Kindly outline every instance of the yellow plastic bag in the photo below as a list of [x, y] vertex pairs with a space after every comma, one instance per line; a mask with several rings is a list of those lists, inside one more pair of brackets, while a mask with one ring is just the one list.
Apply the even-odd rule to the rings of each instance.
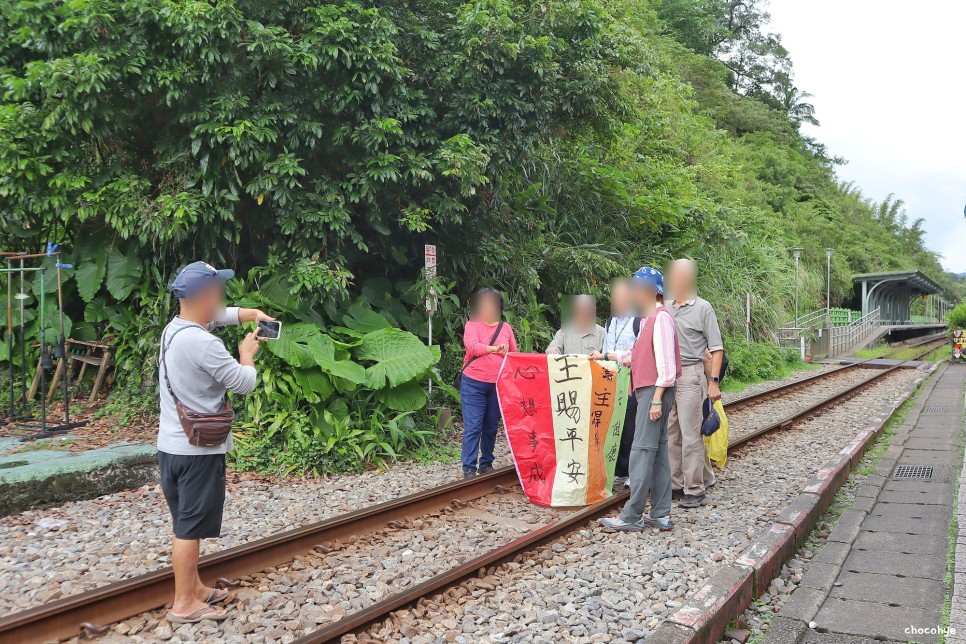
[[721, 400], [719, 400], [713, 404], [720, 418], [720, 426], [718, 430], [709, 437], [704, 437], [705, 444], [708, 456], [719, 468], [724, 468], [727, 461], [727, 452], [729, 437], [728, 420]]

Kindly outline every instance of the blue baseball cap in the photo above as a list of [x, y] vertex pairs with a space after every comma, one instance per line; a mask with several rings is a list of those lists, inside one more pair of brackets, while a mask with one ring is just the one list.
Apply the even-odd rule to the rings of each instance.
[[664, 296], [664, 283], [662, 273], [656, 269], [648, 267], [641, 267], [632, 275], [632, 281], [636, 283], [650, 287], [660, 295]]
[[185, 266], [177, 275], [169, 287], [173, 294], [180, 299], [190, 297], [214, 283], [219, 282], [223, 284], [234, 277], [234, 271], [230, 269], [217, 269], [204, 261], [198, 261]]
[[703, 419], [701, 427], [701, 435], [707, 437], [713, 435], [720, 427], [720, 417], [710, 398], [705, 398], [703, 405]]

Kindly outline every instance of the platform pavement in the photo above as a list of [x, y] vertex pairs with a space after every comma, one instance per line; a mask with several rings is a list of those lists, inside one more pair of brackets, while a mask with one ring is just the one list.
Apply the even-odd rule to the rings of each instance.
[[94, 497], [127, 488], [157, 481], [156, 446], [151, 444], [121, 441], [102, 447], [79, 451], [69, 451], [57, 448], [58, 437], [43, 442], [23, 443], [16, 438], [0, 437], [0, 516], [16, 513], [28, 508], [61, 503]]
[[[938, 640], [943, 617], [949, 546], [949, 528], [956, 498], [957, 484], [964, 472], [961, 450], [966, 384], [966, 365], [943, 365], [927, 383], [903, 425], [897, 429], [873, 476], [857, 489], [854, 506], [842, 514], [835, 531], [816, 554], [800, 585], [773, 621], [764, 640], [770, 644], [862, 644], [883, 641], [932, 643]], [[966, 516], [960, 514], [955, 581], [948, 644], [966, 644]], [[922, 465], [934, 468], [929, 480], [896, 480], [894, 470], [900, 465]], [[966, 496], [960, 496], [959, 512], [966, 513]]]

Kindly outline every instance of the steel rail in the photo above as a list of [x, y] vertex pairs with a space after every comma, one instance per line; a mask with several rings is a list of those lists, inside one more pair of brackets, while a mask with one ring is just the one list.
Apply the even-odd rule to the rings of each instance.
[[942, 344], [938, 344], [936, 348], [948, 343], [948, 334], [945, 332], [944, 332], [931, 335], [924, 338], [915, 338], [918, 341], [907, 344], [906, 347], [911, 348], [915, 348], [932, 342], [936, 342], [942, 340]]
[[[385, 620], [393, 611], [413, 604], [424, 597], [459, 584], [483, 569], [507, 562], [543, 544], [558, 539], [575, 530], [585, 526], [586, 522], [606, 512], [629, 497], [629, 491], [624, 491], [576, 512], [562, 520], [545, 525], [507, 544], [433, 577], [410, 589], [390, 596], [366, 608], [349, 614], [338, 622], [323, 627], [296, 640], [292, 644], [318, 644], [334, 641], [341, 636], [362, 631], [375, 624]], [[741, 436], [729, 441], [729, 449], [742, 445], [766, 433], [787, 428], [797, 421], [807, 418], [824, 408], [853, 395], [901, 367], [901, 363], [878, 372], [874, 376], [844, 390], [819, 403], [761, 429]]]
[[746, 406], [759, 403], [791, 390], [799, 388], [844, 372], [862, 367], [876, 358], [871, 358], [851, 363], [810, 376], [754, 394], [748, 395], [731, 400], [727, 405], [733, 412]]
[[[495, 488], [514, 485], [517, 481], [515, 468], [509, 467], [466, 480], [451, 483], [261, 539], [205, 556], [198, 563], [202, 579], [222, 582], [292, 561], [296, 556], [304, 554], [323, 543], [367, 533], [445, 508], [455, 501], [466, 502], [493, 493]], [[94, 625], [94, 629], [163, 606], [174, 594], [174, 579], [172, 569], [168, 567], [51, 602], [4, 617], [0, 621], [0, 644], [56, 640], [79, 635], [85, 623]]]
[[[203, 579], [230, 583], [231, 579], [289, 562], [325, 542], [361, 535], [442, 509], [456, 501], [463, 502], [483, 497], [502, 487], [514, 486], [518, 481], [514, 467], [508, 467], [467, 480], [448, 484], [261, 539], [205, 556], [199, 563], [199, 571]], [[99, 627], [163, 606], [173, 594], [173, 574], [170, 566], [152, 572], [71, 596], [0, 618], [0, 643], [50, 640], [76, 636], [89, 624]], [[359, 629], [378, 620], [387, 613], [438, 589], [457, 583], [479, 568], [497, 564], [545, 541], [558, 538], [567, 531], [602, 513], [628, 497], [626, 491], [570, 515], [567, 519], [549, 524], [509, 544], [359, 612], [351, 614], [336, 624], [318, 631], [297, 641], [328, 641], [318, 638], [329, 632], [328, 639]], [[735, 447], [765, 433], [782, 428], [842, 398], [899, 368], [900, 363], [836, 395], [833, 400], [818, 404], [770, 426], [731, 441], [728, 447]], [[726, 408], [750, 403], [861, 365], [865, 360], [733, 401]], [[421, 588], [422, 594], [413, 596]]]
[[[761, 392], [737, 398], [730, 401], [727, 406], [732, 411], [770, 399], [780, 394], [830, 377], [846, 371], [858, 368], [876, 368], [875, 366], [869, 367], [869, 363], [878, 360], [889, 360], [888, 356], [882, 356], [878, 358], [869, 358], [854, 362], [810, 376]], [[900, 365], [909, 362], [915, 361], [927, 355], [944, 344], [948, 343], [948, 339], [939, 338], [932, 335], [923, 341], [905, 346], [909, 348], [914, 348], [943, 339], [943, 342], [925, 352], [919, 354], [915, 357], [901, 362]], [[882, 368], [888, 368], [892, 365], [887, 365]]]
[[744, 444], [752, 439], [775, 430], [785, 428], [798, 421], [811, 416], [824, 409], [840, 401], [851, 397], [869, 385], [900, 369], [907, 362], [916, 361], [939, 347], [934, 347], [911, 358], [880, 370], [876, 370], [875, 375], [806, 408], [787, 418], [760, 429], [744, 434], [733, 441], [729, 441], [729, 448]]

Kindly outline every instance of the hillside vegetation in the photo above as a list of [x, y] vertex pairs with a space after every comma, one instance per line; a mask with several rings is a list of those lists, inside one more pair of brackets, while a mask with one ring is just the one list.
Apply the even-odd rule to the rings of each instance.
[[772, 329], [789, 319], [794, 287], [790, 246], [803, 246], [802, 310], [823, 306], [826, 245], [833, 247], [832, 304], [849, 297], [852, 273], [918, 267], [951, 289], [959, 289], [924, 244], [921, 222], [906, 215], [898, 198], [874, 204], [835, 177], [836, 160], [820, 143], [800, 135], [800, 124], [817, 121], [806, 94], [794, 86], [791, 61], [758, 4], [738, 0], [412, 1], [405, 2], [209, 0], [9, 0], [0, 10], [0, 246], [33, 249], [58, 241], [77, 267], [66, 284], [72, 335], [117, 334], [120, 389], [151, 391], [159, 331], [174, 310], [164, 286], [178, 267], [195, 258], [235, 267], [243, 278], [231, 287], [234, 298], [281, 312], [288, 336], [263, 360], [266, 386], [248, 400], [241, 455], [261, 453], [261, 469], [337, 469], [392, 455], [424, 440], [414, 429], [426, 420], [424, 383], [441, 357], [415, 340], [426, 336], [422, 250], [427, 242], [440, 247], [438, 333], [444, 341], [443, 382], [460, 359], [456, 344], [469, 292], [486, 284], [505, 290], [511, 319], [523, 347], [541, 348], [557, 319], [559, 293], [606, 293], [611, 278], [682, 255], [699, 260], [703, 294], [715, 303], [728, 336], [743, 339], [745, 293], [751, 293], [754, 338], [768, 342]]

